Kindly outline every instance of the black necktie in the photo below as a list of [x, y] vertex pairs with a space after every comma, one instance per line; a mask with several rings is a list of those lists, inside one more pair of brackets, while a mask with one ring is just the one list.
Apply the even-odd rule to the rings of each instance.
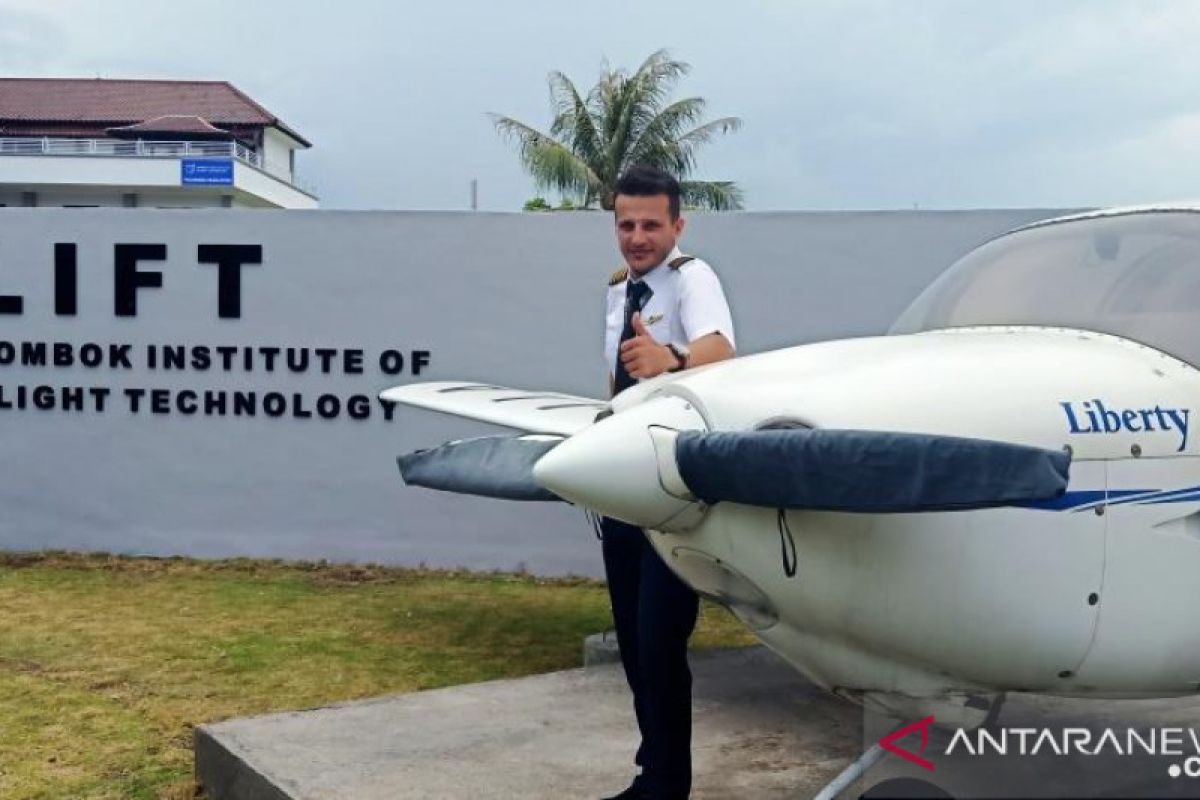
[[[620, 341], [622, 343], [635, 337], [632, 320], [634, 314], [640, 312], [652, 294], [650, 287], [643, 281], [634, 282], [630, 280], [627, 285], [624, 319], [624, 325]], [[621, 359], [621, 354], [618, 346], [617, 358], [614, 374], [614, 395], [637, 383], [636, 379], [629, 375]]]

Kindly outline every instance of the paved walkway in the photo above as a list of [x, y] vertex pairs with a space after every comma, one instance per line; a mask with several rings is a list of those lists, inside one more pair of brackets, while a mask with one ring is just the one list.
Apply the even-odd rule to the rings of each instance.
[[[479, 798], [553, 800], [596, 798], [621, 790], [634, 773], [631, 761], [636, 742], [630, 697], [619, 667], [606, 665], [514, 680], [485, 683], [377, 699], [309, 711], [233, 720], [201, 728], [197, 733], [197, 774], [213, 800], [379, 800]], [[861, 710], [818, 690], [767, 650], [752, 648], [695, 655], [694, 722], [695, 800], [802, 798], [811, 796], [860, 752]]]

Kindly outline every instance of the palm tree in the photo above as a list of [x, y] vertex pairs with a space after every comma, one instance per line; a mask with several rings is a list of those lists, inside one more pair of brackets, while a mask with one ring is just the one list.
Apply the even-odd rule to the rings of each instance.
[[587, 208], [597, 201], [605, 210], [612, 210], [616, 180], [628, 167], [640, 164], [659, 168], [680, 179], [685, 205], [716, 210], [730, 210], [742, 208], [742, 192], [733, 182], [686, 180], [695, 168], [695, 150], [718, 135], [739, 130], [742, 120], [728, 116], [700, 124], [707, 101], [698, 97], [669, 101], [672, 88], [691, 69], [689, 64], [671, 59], [664, 49], [651, 54], [631, 76], [620, 70], [604, 70], [598, 83], [584, 97], [565, 74], [555, 71], [548, 78], [555, 115], [547, 134], [508, 116], [490, 114], [499, 133], [517, 144], [520, 159], [539, 187], [553, 189], [575, 196]]

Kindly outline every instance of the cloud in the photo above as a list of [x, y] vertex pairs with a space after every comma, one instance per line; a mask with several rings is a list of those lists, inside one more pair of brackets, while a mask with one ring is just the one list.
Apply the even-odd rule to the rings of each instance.
[[339, 11], [321, 2], [209, 0], [200, 16], [178, 5], [106, 0], [0, 1], [0, 68], [9, 74], [230, 79], [311, 139], [316, 147], [298, 158], [304, 180], [315, 183], [328, 207], [465, 208], [471, 179], [478, 178], [484, 209], [517, 209], [534, 191], [511, 149], [494, 134], [484, 112], [500, 111], [542, 126], [550, 119], [544, 77], [554, 68], [589, 86], [605, 60], [629, 68], [663, 45], [695, 67], [679, 91], [707, 97], [711, 114], [743, 116], [746, 128], [701, 152], [699, 174], [742, 182], [751, 208], [851, 208], [1090, 205], [1144, 197], [1193, 183], [1194, 146], [1186, 133], [1200, 76], [1191, 63], [1200, 32], [1200, 4], [1077, 0], [984, 4], [945, 0], [899, 3], [884, 0], [639, 2], [624, 0], [588, 5], [511, 0], [502, 4], [448, 0], [434, 4], [359, 2]]
[[65, 37], [63, 28], [50, 16], [30, 9], [0, 6], [0, 72], [9, 73], [52, 69], [56, 53], [63, 52]]

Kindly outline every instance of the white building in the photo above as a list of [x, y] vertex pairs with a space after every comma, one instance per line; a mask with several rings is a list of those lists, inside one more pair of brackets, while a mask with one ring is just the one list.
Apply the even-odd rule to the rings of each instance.
[[214, 81], [0, 78], [0, 206], [43, 206], [76, 207], [111, 206], [176, 208], [215, 207], [252, 208], [316, 208], [317, 197], [296, 185], [295, 150], [312, 146], [300, 134], [227, 82]]

